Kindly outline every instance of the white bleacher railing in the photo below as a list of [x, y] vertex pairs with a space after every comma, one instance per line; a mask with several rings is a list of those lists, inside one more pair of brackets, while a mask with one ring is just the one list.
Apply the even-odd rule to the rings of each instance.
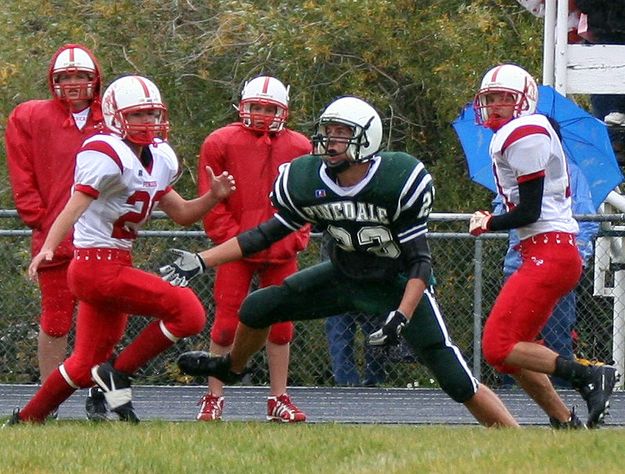
[[[545, 11], [543, 57], [543, 84], [552, 86], [563, 95], [572, 94], [625, 94], [625, 45], [579, 44], [568, 44], [568, 0], [545, 0]], [[613, 298], [613, 319], [612, 342], [614, 363], [621, 374], [625, 373], [625, 245], [623, 237], [615, 235], [598, 238], [595, 247], [594, 286], [594, 295]], [[625, 197], [616, 190], [611, 192], [600, 210], [604, 213], [625, 212]], [[625, 226], [603, 222], [603, 229], [607, 231], [624, 231]], [[612, 287], [607, 285], [606, 278], [612, 271]], [[620, 380], [619, 388], [623, 388], [625, 377]]]

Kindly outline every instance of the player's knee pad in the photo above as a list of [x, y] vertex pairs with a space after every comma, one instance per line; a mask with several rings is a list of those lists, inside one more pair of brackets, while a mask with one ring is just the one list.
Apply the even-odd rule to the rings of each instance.
[[44, 311], [41, 316], [40, 325], [42, 331], [49, 336], [52, 337], [58, 338], [66, 336], [70, 331], [72, 325], [73, 315], [73, 311], [66, 312], [56, 311]]
[[501, 368], [505, 365], [504, 361], [510, 353], [513, 347], [513, 342], [502, 337], [494, 331], [485, 328], [482, 340], [482, 351], [485, 359], [489, 365], [501, 371]]
[[253, 292], [244, 300], [239, 312], [239, 318], [241, 322], [250, 327], [256, 329], [266, 328], [279, 321], [276, 318], [280, 316], [276, 313], [276, 309], [284, 298], [288, 296], [288, 288], [283, 285], [278, 286], [269, 286]]
[[193, 291], [187, 288], [190, 294], [189, 296], [184, 298], [185, 303], [182, 307], [182, 314], [183, 312], [182, 323], [184, 334], [178, 337], [186, 337], [200, 333], [204, 328], [206, 324], [206, 312], [204, 307]]
[[477, 382], [470, 372], [464, 360], [456, 347], [438, 344], [436, 345], [427, 347], [417, 353], [419, 360], [423, 362], [430, 370], [440, 385], [441, 389], [455, 401], [459, 403], [464, 403], [473, 397], [477, 390]]
[[468, 377], [464, 377], [461, 381], [456, 381], [449, 379], [440, 380], [441, 389], [453, 400], [458, 403], [464, 403], [470, 400], [476, 394], [476, 385], [470, 381]]
[[278, 345], [282, 345], [290, 343], [292, 341], [294, 333], [294, 324], [291, 322], [282, 322], [280, 323], [276, 323], [272, 325], [268, 336], [268, 340], [272, 343]]
[[235, 310], [227, 310], [218, 308], [215, 315], [215, 320], [211, 329], [211, 340], [217, 344], [224, 347], [230, 346], [233, 343], [236, 330], [239, 320], [238, 316]]
[[175, 337], [182, 338], [198, 334], [204, 329], [206, 322], [206, 313], [202, 304], [194, 292], [188, 288], [177, 288], [176, 296], [172, 298], [175, 302], [173, 309], [173, 315], [161, 318], [167, 325], [168, 329]]

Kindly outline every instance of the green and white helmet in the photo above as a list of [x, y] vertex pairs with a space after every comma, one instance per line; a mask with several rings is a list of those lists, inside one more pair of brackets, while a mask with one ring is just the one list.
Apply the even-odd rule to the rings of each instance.
[[314, 153], [321, 155], [328, 155], [327, 149], [328, 143], [326, 129], [327, 124], [342, 124], [351, 128], [353, 132], [352, 136], [349, 140], [346, 153], [349, 159], [354, 162], [363, 162], [373, 158], [380, 149], [383, 131], [381, 118], [375, 109], [365, 101], [356, 97], [346, 96], [333, 101], [322, 113], [317, 126], [317, 131], [313, 137]]

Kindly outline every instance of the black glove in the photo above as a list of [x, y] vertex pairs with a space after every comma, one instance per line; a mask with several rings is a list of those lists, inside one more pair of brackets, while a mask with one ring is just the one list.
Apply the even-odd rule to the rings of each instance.
[[159, 269], [162, 279], [174, 286], [186, 287], [191, 279], [200, 274], [205, 272], [206, 266], [199, 254], [177, 249], [169, 249], [169, 251], [179, 257], [170, 265], [163, 266]]
[[404, 327], [408, 322], [406, 317], [400, 310], [396, 310], [390, 312], [382, 328], [369, 335], [368, 340], [369, 345], [378, 346], [391, 346], [398, 345], [400, 341], [399, 337]]

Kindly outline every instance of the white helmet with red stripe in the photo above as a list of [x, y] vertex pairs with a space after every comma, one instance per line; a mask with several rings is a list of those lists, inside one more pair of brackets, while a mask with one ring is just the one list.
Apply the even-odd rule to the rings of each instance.
[[[69, 101], [88, 100], [93, 98], [99, 83], [99, 69], [91, 52], [86, 48], [77, 44], [67, 44], [60, 48], [52, 59], [50, 67], [50, 79], [54, 94], [60, 99]], [[59, 76], [64, 73], [72, 74], [81, 72], [87, 73], [89, 80], [86, 82], [69, 82], [59, 83]], [[66, 92], [73, 89], [79, 89], [80, 93], [78, 97], [70, 98], [72, 96]]]
[[[495, 67], [487, 72], [482, 81], [480, 89], [476, 95], [473, 103], [477, 122], [482, 125], [496, 129], [500, 128], [506, 122], [514, 118], [535, 113], [538, 99], [538, 90], [536, 82], [532, 76], [522, 68], [513, 64], [504, 64]], [[492, 123], [498, 122], [495, 118], [489, 117], [489, 111], [486, 96], [491, 93], [506, 93], [511, 94], [514, 98], [514, 109], [512, 118], [504, 120], [504, 123]]]
[[[267, 76], [261, 76], [245, 83], [241, 96], [241, 100], [238, 108], [240, 117], [244, 125], [252, 129], [265, 132], [275, 132], [283, 129], [288, 117], [289, 87], [284, 85], [281, 81], [273, 77]], [[251, 109], [251, 105], [255, 103], [262, 105], [276, 106], [275, 116], [265, 119], [261, 116], [253, 116]]]
[[[160, 91], [154, 83], [145, 77], [132, 75], [122, 77], [114, 81], [104, 92], [102, 102], [102, 109], [105, 123], [108, 128], [122, 137], [134, 143], [142, 145], [156, 144], [156, 138], [167, 140], [169, 129], [167, 109], [161, 99]], [[157, 119], [152, 123], [128, 123], [127, 114], [142, 111], [157, 111]]]

